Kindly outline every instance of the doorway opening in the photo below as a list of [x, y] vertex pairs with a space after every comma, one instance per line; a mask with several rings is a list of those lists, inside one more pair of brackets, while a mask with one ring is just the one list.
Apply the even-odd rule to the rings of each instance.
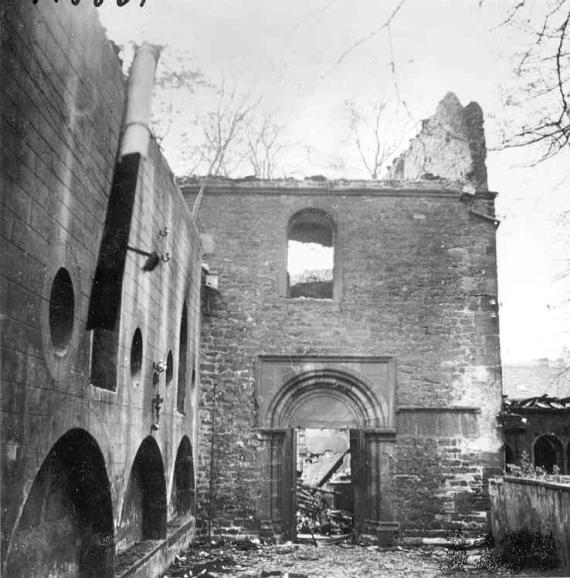
[[329, 541], [343, 538], [352, 534], [353, 528], [353, 493], [351, 473], [350, 435], [348, 429], [322, 428], [303, 428], [296, 429], [296, 532], [298, 540], [312, 540]]

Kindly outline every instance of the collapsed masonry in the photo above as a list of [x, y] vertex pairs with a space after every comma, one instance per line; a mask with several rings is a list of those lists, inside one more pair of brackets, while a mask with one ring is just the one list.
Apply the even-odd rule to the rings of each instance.
[[[198, 214], [205, 260], [218, 285], [208, 293], [208, 308], [202, 319], [200, 472], [199, 516], [205, 531], [236, 533], [249, 530], [294, 539], [296, 510], [295, 481], [296, 439], [303, 428], [343, 429], [349, 434], [355, 531], [389, 541], [395, 534], [438, 535], [452, 526], [479, 532], [485, 527], [488, 507], [487, 478], [502, 469], [501, 441], [496, 418], [502, 406], [497, 293], [495, 194], [487, 191], [482, 111], [474, 102], [465, 108], [449, 93], [405, 154], [396, 161], [391, 181], [304, 180], [212, 180]], [[317, 246], [323, 260], [320, 273], [313, 268], [303, 277], [290, 267], [294, 248], [299, 242]], [[181, 183], [187, 202], [192, 203], [198, 192], [198, 182], [187, 180]]]

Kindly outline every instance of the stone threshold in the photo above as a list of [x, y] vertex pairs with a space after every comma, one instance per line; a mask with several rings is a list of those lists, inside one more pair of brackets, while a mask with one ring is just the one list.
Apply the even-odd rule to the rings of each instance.
[[[155, 578], [166, 570], [174, 560], [176, 555], [188, 547], [195, 536], [195, 518], [190, 515], [183, 518], [174, 520], [167, 525], [167, 538], [160, 540], [147, 540], [136, 544], [116, 556], [114, 578]], [[135, 561], [130, 564], [129, 560], [134, 557]]]

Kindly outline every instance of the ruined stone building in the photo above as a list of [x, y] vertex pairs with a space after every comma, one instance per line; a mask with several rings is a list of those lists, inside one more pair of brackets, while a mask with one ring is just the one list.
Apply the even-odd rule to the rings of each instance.
[[[488, 505], [486, 487], [487, 476], [502, 469], [501, 435], [496, 421], [502, 405], [497, 293], [495, 194], [487, 190], [482, 112], [474, 102], [463, 108], [454, 94], [448, 94], [407, 151], [394, 164], [390, 181], [263, 180], [210, 180], [198, 214], [205, 261], [209, 269], [202, 324], [199, 490], [199, 516], [210, 532], [235, 533], [248, 528], [290, 539], [295, 537], [296, 438], [302, 428], [329, 428], [349, 431], [355, 531], [389, 540], [395, 535], [437, 535], [454, 526], [478, 532], [485, 528]], [[318, 245], [327, 267], [301, 273], [291, 268], [292, 250], [297, 244]], [[196, 199], [199, 183], [188, 179], [181, 186], [189, 203]]]
[[505, 462], [509, 466], [525, 467], [525, 463], [542, 468], [548, 473], [555, 473], [570, 475], [570, 397], [559, 398], [545, 395], [521, 399], [505, 400], [501, 421], [503, 425], [505, 440]]
[[523, 365], [503, 365], [504, 401], [502, 419], [505, 441], [505, 460], [509, 466], [513, 465], [524, 467], [525, 463], [544, 468], [548, 472], [552, 474], [556, 466], [559, 473], [570, 475], [570, 374], [565, 362], [561, 359], [551, 363], [546, 359], [542, 359], [537, 363], [530, 363]]
[[[197, 433], [197, 362], [199, 334], [200, 264], [199, 236], [171, 172], [154, 141], [137, 149], [135, 145], [149, 135], [141, 116], [141, 93], [149, 94], [156, 57], [148, 46], [137, 55], [137, 80], [126, 82], [114, 47], [107, 41], [92, 4], [8, 1], [1, 5], [1, 75], [0, 98], [2, 157], [1, 233], [2, 275], [2, 451], [1, 470], [2, 576], [156, 576], [194, 535], [194, 485], [193, 454]], [[133, 550], [142, 540], [151, 546]]]
[[[113, 45], [106, 38], [91, 4], [7, 1], [1, 4], [2, 258], [2, 526], [1, 555], [3, 576], [156, 576], [194, 535], [196, 510], [202, 531], [253, 532], [293, 539], [295, 535], [297, 458], [296, 441], [309, 428], [339, 430], [349, 439], [338, 463], [350, 471], [350, 495], [356, 532], [389, 541], [399, 536], [439, 534], [453, 525], [477, 532], [486, 525], [488, 476], [502, 468], [501, 436], [496, 417], [502, 408], [495, 241], [494, 193], [487, 190], [482, 112], [475, 103], [465, 107], [450, 93], [392, 168], [391, 181], [211, 180], [194, 224], [187, 204], [195, 201], [199, 182], [185, 180], [182, 193], [147, 127], [156, 54], [151, 47], [140, 48], [127, 81]], [[310, 245], [322, 261], [311, 268], [292, 268], [294, 247]]]

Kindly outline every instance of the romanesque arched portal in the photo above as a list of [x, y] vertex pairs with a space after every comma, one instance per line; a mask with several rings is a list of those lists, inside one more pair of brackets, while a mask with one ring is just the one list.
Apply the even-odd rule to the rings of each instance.
[[390, 506], [390, 456], [395, 438], [394, 405], [395, 375], [393, 359], [385, 357], [346, 357], [264, 356], [259, 358], [257, 373], [257, 391], [258, 417], [263, 448], [264, 491], [258, 514], [266, 532], [295, 539], [296, 452], [295, 443], [295, 427], [325, 427], [350, 429], [350, 448], [353, 473], [354, 524], [357, 532], [378, 535], [391, 534], [395, 529]]

